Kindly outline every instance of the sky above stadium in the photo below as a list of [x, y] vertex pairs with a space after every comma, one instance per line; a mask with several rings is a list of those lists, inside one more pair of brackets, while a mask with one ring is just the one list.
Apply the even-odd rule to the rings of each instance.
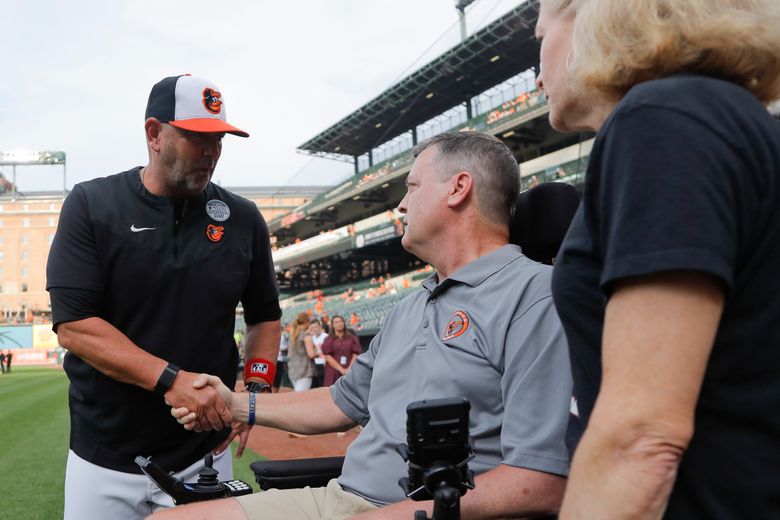
[[[214, 180], [225, 186], [263, 186], [331, 184], [351, 174], [353, 165], [301, 155], [295, 148], [378, 95], [382, 91], [459, 42], [460, 36], [455, 0], [327, 0], [245, 1], [159, 0], [42, 0], [26, 2], [5, 2], [0, 23], [0, 41], [3, 51], [3, 91], [0, 97], [0, 150], [64, 150], [67, 154], [67, 185], [146, 164], [147, 154], [143, 133], [143, 112], [151, 86], [165, 76], [187, 73], [208, 78], [219, 84], [226, 102], [228, 121], [252, 134], [248, 140], [227, 135]], [[17, 184], [22, 191], [59, 189], [62, 185], [60, 168], [17, 166]], [[524, 0], [477, 0], [466, 12], [469, 35], [514, 7]], [[10, 179], [11, 166], [1, 168]]]

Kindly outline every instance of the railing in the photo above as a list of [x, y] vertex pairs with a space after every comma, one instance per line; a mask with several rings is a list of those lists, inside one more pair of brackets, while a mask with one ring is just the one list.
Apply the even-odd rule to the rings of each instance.
[[528, 189], [545, 182], [563, 182], [568, 183], [580, 188], [584, 182], [585, 175], [589, 156], [584, 156], [557, 166], [551, 167], [531, 175], [521, 178], [521, 189]]

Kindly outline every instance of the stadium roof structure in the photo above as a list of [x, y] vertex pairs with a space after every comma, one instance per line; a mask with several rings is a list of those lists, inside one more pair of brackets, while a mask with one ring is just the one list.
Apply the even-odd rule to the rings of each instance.
[[539, 0], [527, 0], [467, 39], [400, 81], [354, 112], [299, 147], [299, 151], [320, 156], [361, 156], [376, 147], [408, 131], [453, 107], [468, 101], [473, 97], [521, 72], [537, 65], [539, 48], [534, 38], [534, 27], [539, 13]]

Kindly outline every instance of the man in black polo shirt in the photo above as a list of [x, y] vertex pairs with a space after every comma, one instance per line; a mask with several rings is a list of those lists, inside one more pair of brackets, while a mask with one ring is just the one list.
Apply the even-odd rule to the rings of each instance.
[[[149, 154], [148, 165], [76, 185], [65, 201], [47, 265], [47, 288], [51, 294], [53, 320], [60, 344], [69, 350], [64, 363], [70, 382], [71, 437], [65, 484], [65, 518], [142, 518], [160, 508], [172, 506], [169, 497], [148, 486], [148, 480], [133, 462], [135, 455], [152, 456], [156, 462], [191, 481], [208, 452], [218, 449], [215, 465], [225, 479], [233, 473], [230, 452], [223, 449], [238, 435], [242, 452], [250, 430], [230, 427], [232, 416], [212, 388], [192, 389], [196, 373], [217, 373], [231, 386], [235, 384], [238, 361], [233, 335], [236, 304], [242, 303], [247, 326], [246, 349], [249, 381], [271, 385], [280, 338], [280, 312], [266, 224], [254, 204], [209, 182], [221, 152], [221, 140], [225, 133], [248, 137], [246, 133], [226, 122], [224, 101], [218, 87], [207, 80], [186, 75], [162, 79], [151, 91], [144, 126]], [[183, 431], [170, 415], [166, 403], [197, 408], [199, 433]]]

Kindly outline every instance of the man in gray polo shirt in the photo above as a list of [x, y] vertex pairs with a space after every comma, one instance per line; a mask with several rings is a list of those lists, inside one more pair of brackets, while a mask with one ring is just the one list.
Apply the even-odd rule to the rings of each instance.
[[[474, 132], [454, 132], [435, 137], [415, 148], [415, 161], [407, 180], [408, 190], [398, 209], [405, 214], [403, 247], [435, 267], [435, 273], [423, 282], [422, 288], [395, 305], [368, 349], [333, 387], [292, 394], [257, 395], [255, 423], [305, 434], [339, 431], [358, 423], [365, 428], [348, 449], [341, 477], [324, 488], [265, 492], [244, 497], [187, 506], [164, 512], [160, 517], [265, 519], [348, 518], [353, 516], [410, 519], [414, 511], [433, 504], [407, 500], [397, 482], [408, 470], [394, 448], [406, 440], [406, 406], [414, 400], [464, 396], [471, 401], [470, 432], [475, 441], [476, 458], [469, 465], [477, 473], [476, 488], [461, 499], [462, 518], [522, 516], [557, 512], [570, 462], [564, 440], [572, 386], [566, 342], [550, 296], [550, 268], [525, 258], [517, 246], [507, 244], [510, 207], [518, 191], [518, 168], [512, 154], [497, 138]], [[215, 376], [202, 377], [197, 384], [216, 386], [236, 420], [248, 420], [248, 395], [231, 393]], [[195, 416], [184, 408], [171, 411], [189, 429]]]

